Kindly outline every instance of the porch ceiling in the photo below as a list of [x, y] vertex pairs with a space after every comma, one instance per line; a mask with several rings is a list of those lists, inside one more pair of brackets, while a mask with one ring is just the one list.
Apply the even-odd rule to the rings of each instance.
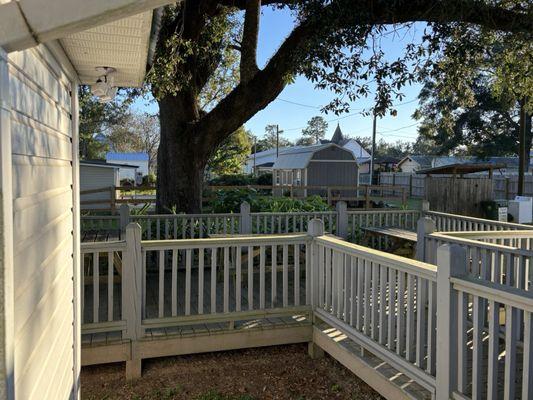
[[94, 84], [99, 75], [94, 68], [100, 66], [114, 67], [117, 71], [115, 77], [115, 85], [122, 87], [135, 87], [140, 86], [145, 75], [152, 22], [153, 12], [149, 11], [140, 14], [125, 18], [77, 33], [62, 39], [60, 41], [67, 55], [78, 73], [82, 84]]

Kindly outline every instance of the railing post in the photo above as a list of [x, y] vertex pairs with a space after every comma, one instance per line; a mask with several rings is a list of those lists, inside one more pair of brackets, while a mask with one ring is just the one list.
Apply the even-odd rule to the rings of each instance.
[[457, 347], [458, 329], [457, 312], [458, 302], [457, 293], [454, 289], [450, 281], [451, 277], [461, 276], [466, 274], [466, 250], [461, 246], [455, 244], [440, 246], [437, 250], [437, 298], [436, 355], [436, 400], [447, 400], [451, 398], [457, 384]]
[[436, 225], [434, 220], [428, 217], [423, 217], [418, 220], [417, 225], [417, 232], [416, 255], [416, 259], [420, 261], [427, 261], [426, 246], [426, 236], [436, 231]]
[[243, 234], [251, 234], [252, 232], [252, 222], [250, 212], [250, 205], [248, 202], [244, 201], [240, 206], [240, 233]]
[[348, 224], [347, 203], [344, 201], [340, 201], [336, 203], [337, 218], [336, 231], [336, 235], [343, 238], [343, 239], [347, 239], [348, 235]]
[[122, 236], [125, 232], [126, 228], [130, 221], [130, 206], [127, 204], [122, 204], [120, 207], [119, 211], [120, 219], [120, 232]]
[[430, 205], [429, 201], [423, 199], [421, 207], [422, 209], [422, 213], [425, 213], [430, 211]]
[[[312, 242], [308, 249], [310, 249], [310, 284], [307, 288], [306, 298], [311, 299], [310, 303], [312, 307], [312, 313], [314, 313], [314, 309], [319, 305], [319, 274], [320, 270], [319, 261], [319, 246], [316, 242], [315, 238], [324, 235], [324, 223], [321, 219], [314, 218], [308, 222], [308, 235], [312, 237]], [[311, 340], [308, 344], [308, 353], [311, 358], [314, 359], [320, 358], [324, 356], [324, 351]], [[310, 319], [314, 320], [314, 315], [312, 315]]]
[[122, 338], [131, 340], [131, 358], [126, 361], [126, 378], [129, 379], [140, 377], [141, 373], [141, 360], [137, 354], [137, 341], [142, 337], [142, 330], [141, 326], [142, 316], [142, 263], [141, 240], [141, 228], [139, 224], [135, 223], [130, 223], [126, 228], [126, 247], [123, 254], [122, 277], [122, 319], [126, 321], [126, 328]]
[[310, 273], [311, 277], [310, 293], [308, 292], [306, 297], [311, 299], [311, 304], [314, 309], [318, 304], [318, 297], [319, 289], [318, 285], [319, 281], [319, 247], [314, 238], [324, 235], [324, 224], [322, 220], [315, 218], [310, 220], [308, 224], [308, 235], [313, 238], [310, 248], [311, 250], [311, 254], [310, 258], [311, 262], [311, 269]]

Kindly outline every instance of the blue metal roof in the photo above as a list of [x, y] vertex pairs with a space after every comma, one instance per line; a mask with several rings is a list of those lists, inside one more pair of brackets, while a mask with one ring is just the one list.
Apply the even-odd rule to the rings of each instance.
[[133, 161], [148, 161], [149, 159], [148, 155], [149, 154], [140, 152], [132, 153], [124, 153], [112, 152], [108, 152], [106, 155], [106, 160], [110, 160]]

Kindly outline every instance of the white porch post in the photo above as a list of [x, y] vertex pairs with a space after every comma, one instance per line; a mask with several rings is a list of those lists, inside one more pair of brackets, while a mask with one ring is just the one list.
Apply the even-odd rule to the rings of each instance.
[[0, 46], [0, 299], [2, 310], [0, 317], [0, 390], [5, 393], [7, 399], [14, 399], [14, 312], [13, 239], [13, 214], [12, 161], [10, 95], [8, 65], [7, 53]]
[[142, 335], [141, 320], [142, 322], [142, 278], [143, 280], [141, 241], [142, 233], [140, 225], [136, 223], [130, 223], [126, 228], [126, 246], [123, 257], [124, 262], [123, 264], [122, 309], [123, 317], [126, 321], [126, 329], [122, 337], [131, 340], [131, 359], [126, 361], [126, 379], [132, 379], [141, 376], [141, 360], [138, 356], [137, 351], [137, 341]]
[[343, 239], [347, 239], [348, 235], [348, 224], [347, 203], [344, 201], [340, 201], [336, 203], [337, 219], [337, 224], [336, 235], [343, 238]]
[[251, 234], [252, 232], [252, 222], [250, 214], [250, 205], [248, 202], [244, 201], [240, 206], [240, 232], [238, 233], [245, 234]]
[[83, 317], [81, 311], [81, 289], [83, 274], [80, 268], [81, 264], [80, 255], [80, 197], [79, 174], [79, 108], [78, 87], [78, 83], [73, 83], [71, 88], [72, 142], [72, 170], [73, 224], [73, 270], [74, 314], [74, 390], [78, 398], [81, 398], [80, 387], [81, 357], [81, 325]]
[[417, 232], [416, 255], [416, 259], [424, 262], [428, 262], [428, 254], [426, 254], [426, 236], [436, 231], [436, 225], [434, 220], [427, 217], [423, 217], [418, 220], [417, 225]]
[[120, 231], [121, 235], [124, 235], [126, 228], [130, 221], [130, 206], [127, 204], [122, 204], [120, 207], [119, 211], [120, 221]]
[[461, 246], [454, 244], [440, 246], [437, 251], [437, 322], [436, 345], [436, 400], [447, 400], [451, 398], [457, 383], [457, 341], [458, 335], [457, 328], [457, 312], [458, 302], [457, 293], [454, 289], [450, 281], [451, 277], [461, 276], [466, 274], [466, 250]]
[[[320, 248], [314, 239], [315, 238], [324, 235], [324, 224], [322, 220], [315, 218], [308, 222], [308, 234], [313, 240], [306, 250], [310, 252], [310, 278], [311, 284], [307, 288], [306, 298], [308, 304], [312, 305], [312, 312], [314, 312], [315, 307], [319, 306], [319, 271], [320, 267], [319, 262], [319, 254]], [[324, 356], [324, 351], [311, 340], [308, 344], [308, 353], [311, 358], [316, 359]]]

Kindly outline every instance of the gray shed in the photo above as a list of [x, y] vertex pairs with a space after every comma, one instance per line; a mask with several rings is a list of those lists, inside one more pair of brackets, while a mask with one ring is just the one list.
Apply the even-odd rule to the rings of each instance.
[[[357, 186], [359, 181], [359, 166], [352, 152], [333, 143], [329, 143], [303, 147], [299, 147], [286, 150], [279, 156], [273, 166], [273, 186], [291, 186], [295, 187], [300, 186], [304, 188], [297, 194], [305, 196], [315, 194], [325, 194], [325, 190], [320, 191], [316, 189], [305, 189], [305, 187], [320, 186]], [[278, 195], [280, 191], [274, 191]]]

